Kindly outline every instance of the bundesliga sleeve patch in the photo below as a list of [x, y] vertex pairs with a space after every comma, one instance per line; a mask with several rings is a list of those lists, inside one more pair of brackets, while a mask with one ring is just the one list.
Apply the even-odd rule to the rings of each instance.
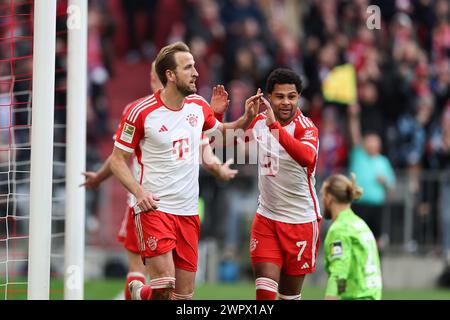
[[121, 134], [120, 139], [125, 142], [130, 143], [132, 142], [135, 131], [135, 127], [126, 123], [125, 124]]
[[331, 256], [332, 258], [341, 257], [342, 255], [342, 242], [340, 241], [336, 241], [331, 244]]

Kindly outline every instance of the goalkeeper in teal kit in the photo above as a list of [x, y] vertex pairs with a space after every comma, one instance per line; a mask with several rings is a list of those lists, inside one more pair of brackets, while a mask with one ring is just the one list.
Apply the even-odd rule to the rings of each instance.
[[362, 190], [355, 183], [355, 178], [352, 174], [352, 181], [342, 175], [333, 175], [324, 182], [321, 191], [325, 218], [334, 220], [329, 229], [325, 241], [325, 268], [328, 275], [328, 279], [325, 296], [326, 299], [367, 299], [380, 300], [382, 292], [382, 282], [379, 256], [374, 236], [365, 222], [353, 212], [350, 206], [352, 201], [362, 196]]

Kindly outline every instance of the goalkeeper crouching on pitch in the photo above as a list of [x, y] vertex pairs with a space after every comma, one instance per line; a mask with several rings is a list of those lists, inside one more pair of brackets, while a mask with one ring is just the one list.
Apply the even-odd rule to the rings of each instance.
[[333, 221], [328, 231], [325, 241], [325, 269], [329, 276], [325, 295], [325, 299], [331, 300], [340, 299], [346, 300], [355, 299], [361, 299], [380, 300], [382, 293], [382, 282], [379, 256], [375, 239], [373, 234], [365, 222], [352, 211], [351, 202], [361, 197], [362, 189], [356, 185], [354, 173], [351, 181], [343, 175], [337, 174], [329, 177], [323, 184], [321, 192], [325, 218]]

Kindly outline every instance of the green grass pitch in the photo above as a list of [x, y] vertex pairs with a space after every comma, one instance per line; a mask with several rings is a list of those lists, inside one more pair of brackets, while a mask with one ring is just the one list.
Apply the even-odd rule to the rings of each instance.
[[[194, 297], [195, 300], [253, 300], [255, 297], [254, 288], [254, 284], [250, 282], [240, 282], [229, 284], [213, 284], [197, 285]], [[111, 300], [118, 296], [124, 288], [124, 280], [120, 279], [105, 279], [103, 280], [88, 280], [85, 284], [85, 300]], [[445, 290], [441, 289], [428, 289], [424, 290], [414, 289], [405, 289], [401, 290], [387, 289], [383, 293], [383, 300], [450, 300], [450, 289]], [[307, 300], [319, 300], [323, 299], [324, 293], [324, 288], [319, 288], [306, 285], [303, 287], [302, 299]], [[9, 285], [7, 300], [21, 300], [26, 299], [26, 285]], [[58, 300], [63, 298], [63, 284], [61, 279], [56, 279], [51, 281], [51, 292], [50, 299]], [[0, 286], [0, 300], [5, 299], [5, 286]]]

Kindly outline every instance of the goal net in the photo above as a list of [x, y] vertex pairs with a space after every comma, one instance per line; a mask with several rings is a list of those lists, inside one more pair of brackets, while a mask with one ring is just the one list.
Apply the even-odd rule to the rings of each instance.
[[[27, 299], [30, 207], [31, 134], [32, 121], [33, 42], [34, 0], [0, 0], [0, 300]], [[65, 141], [66, 121], [66, 70], [67, 42], [66, 13], [67, 1], [57, 1], [55, 89], [54, 114], [53, 180], [51, 242], [51, 281], [50, 298], [62, 297], [62, 286], [54, 283], [62, 283], [64, 264], [65, 184], [65, 159], [66, 145]]]

